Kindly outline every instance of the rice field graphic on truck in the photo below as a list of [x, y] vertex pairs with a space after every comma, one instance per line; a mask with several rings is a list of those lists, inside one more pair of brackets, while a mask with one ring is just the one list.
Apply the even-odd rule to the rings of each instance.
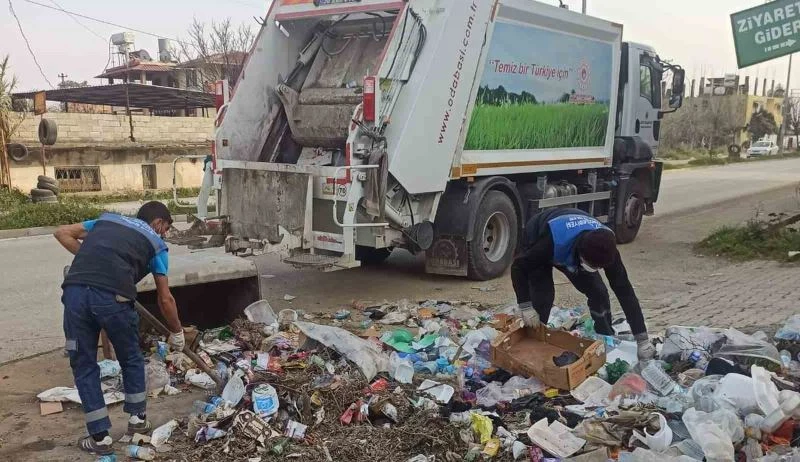
[[467, 135], [464, 150], [523, 150], [604, 146], [606, 141], [612, 86], [612, 44], [534, 27], [498, 22], [493, 35]]

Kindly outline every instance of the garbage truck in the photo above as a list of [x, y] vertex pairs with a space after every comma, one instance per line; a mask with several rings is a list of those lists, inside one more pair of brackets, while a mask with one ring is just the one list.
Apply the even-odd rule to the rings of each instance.
[[659, 195], [662, 166], [656, 159], [663, 117], [682, 106], [685, 73], [680, 66], [661, 59], [652, 47], [624, 41], [622, 25], [530, 0], [274, 0], [227, 105], [220, 109], [212, 153], [226, 251], [238, 255], [277, 252], [287, 264], [330, 271], [380, 262], [398, 247], [425, 256], [426, 272], [487, 280], [500, 276], [509, 267], [527, 218], [541, 209], [569, 206], [581, 208], [612, 227], [620, 244], [633, 241], [645, 215], [652, 215]]

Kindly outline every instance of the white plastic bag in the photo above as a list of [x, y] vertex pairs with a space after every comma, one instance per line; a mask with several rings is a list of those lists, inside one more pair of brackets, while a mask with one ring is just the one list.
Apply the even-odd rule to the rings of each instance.
[[378, 372], [389, 370], [389, 358], [374, 343], [364, 340], [345, 330], [337, 327], [320, 325], [307, 322], [298, 321], [294, 323], [306, 336], [343, 355], [360, 369], [368, 381], [372, 380]]
[[208, 374], [197, 369], [190, 369], [186, 371], [185, 378], [188, 382], [197, 387], [209, 390], [216, 388], [216, 384], [212, 378]]
[[665, 417], [661, 414], [657, 413], [652, 413], [658, 416], [660, 428], [656, 433], [650, 434], [645, 428], [645, 434], [643, 435], [636, 430], [633, 431], [633, 437], [637, 439], [648, 446], [648, 448], [656, 452], [661, 453], [666, 452], [672, 443], [673, 437], [673, 431], [669, 426]]
[[734, 462], [734, 443], [744, 440], [744, 431], [741, 421], [738, 416], [726, 409], [719, 409], [711, 413], [706, 413], [690, 407], [684, 414], [682, 419], [693, 440], [701, 446], [706, 458], [710, 462]]
[[170, 377], [164, 362], [151, 358], [145, 366], [146, 384], [147, 393], [157, 390], [163, 389], [166, 385], [170, 384]]
[[241, 400], [245, 392], [245, 386], [242, 380], [244, 373], [241, 369], [237, 369], [236, 371], [226, 384], [220, 397], [235, 407]]

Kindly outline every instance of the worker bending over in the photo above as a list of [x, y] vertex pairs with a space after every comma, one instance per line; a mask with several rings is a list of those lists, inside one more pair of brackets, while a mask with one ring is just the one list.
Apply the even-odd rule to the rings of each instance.
[[79, 447], [92, 454], [105, 455], [113, 453], [112, 438], [108, 435], [111, 424], [104, 400], [97, 360], [98, 337], [101, 330], [105, 330], [113, 346], [122, 369], [125, 396], [124, 411], [129, 414], [128, 433], [146, 433], [152, 429], [146, 417], [146, 383], [143, 354], [140, 349], [138, 332], [139, 316], [133, 305], [137, 295], [136, 284], [149, 273], [153, 273], [157, 292], [158, 304], [170, 330], [169, 345], [176, 351], [182, 351], [185, 344], [184, 336], [176, 305], [168, 284], [168, 258], [167, 247], [162, 237], [171, 227], [172, 219], [166, 206], [159, 202], [148, 202], [141, 207], [135, 219], [108, 213], [98, 219], [59, 227], [53, 236], [75, 257], [62, 285], [63, 291], [65, 347], [82, 404], [89, 436], [79, 440]]
[[534, 326], [541, 322], [547, 323], [554, 302], [555, 292], [552, 272], [554, 267], [564, 273], [576, 289], [587, 296], [589, 309], [595, 325], [595, 332], [604, 335], [613, 335], [611, 310], [608, 292], [598, 270], [603, 269], [611, 287], [618, 299], [637, 342], [639, 359], [653, 359], [656, 350], [649, 340], [642, 310], [618, 251], [614, 233], [584, 211], [576, 209], [550, 209], [533, 216], [527, 223], [522, 246], [511, 267], [511, 278], [522, 317], [527, 326]]

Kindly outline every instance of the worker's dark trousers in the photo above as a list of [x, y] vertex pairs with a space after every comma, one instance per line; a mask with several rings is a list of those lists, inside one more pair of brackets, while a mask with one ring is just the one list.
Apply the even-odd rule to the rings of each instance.
[[[511, 267], [511, 277], [518, 304], [531, 303], [539, 315], [541, 321], [547, 324], [555, 297], [553, 277], [553, 266], [539, 267], [531, 270], [526, 267], [517, 259]], [[576, 289], [587, 296], [589, 309], [595, 324], [595, 331], [600, 334], [607, 335], [613, 335], [611, 310], [607, 288], [600, 274], [582, 271], [571, 273], [556, 267], [564, 273]], [[642, 312], [638, 309], [636, 313], [624, 312], [634, 335], [647, 332]]]
[[90, 434], [95, 434], [108, 430], [111, 426], [101, 387], [100, 369], [97, 364], [98, 339], [101, 329], [105, 330], [113, 346], [122, 370], [125, 397], [124, 412], [136, 415], [144, 414], [146, 407], [146, 386], [143, 355], [139, 347], [139, 337], [138, 333], [139, 317], [133, 306], [133, 302], [117, 302], [115, 294], [108, 291], [86, 286], [72, 285], [64, 287], [62, 299], [64, 307], [64, 330], [67, 350], [75, 382], [84, 409], [87, 428]]

